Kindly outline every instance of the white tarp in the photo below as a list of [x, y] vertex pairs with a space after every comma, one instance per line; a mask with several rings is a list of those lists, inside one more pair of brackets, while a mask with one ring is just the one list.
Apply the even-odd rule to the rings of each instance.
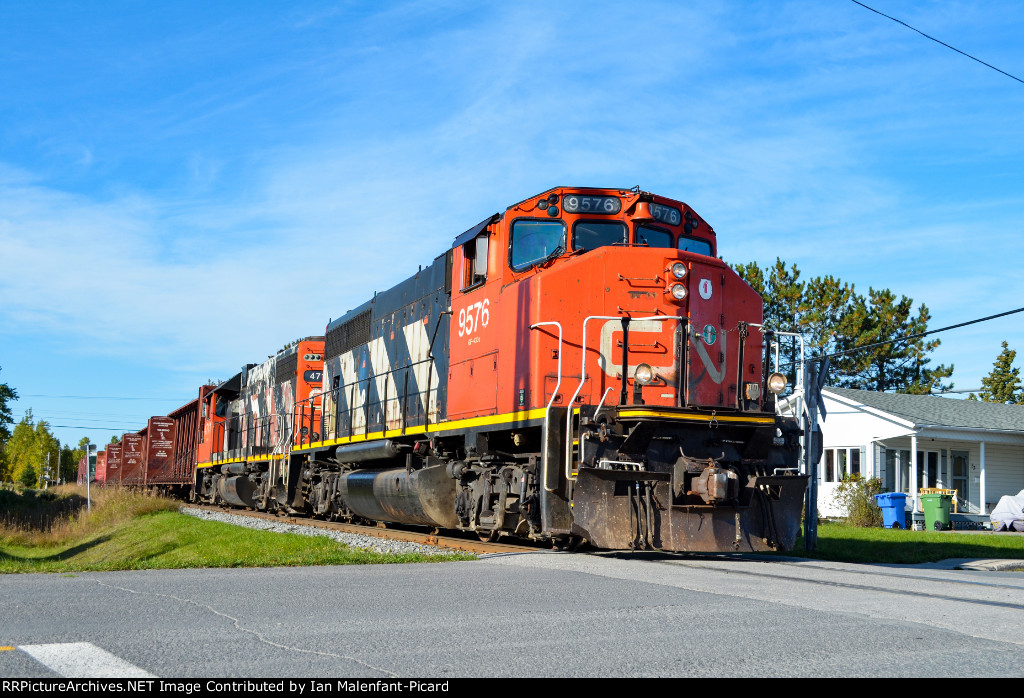
[[1016, 495], [1007, 495], [1002, 497], [990, 515], [994, 531], [1013, 530], [1024, 532], [1024, 489]]

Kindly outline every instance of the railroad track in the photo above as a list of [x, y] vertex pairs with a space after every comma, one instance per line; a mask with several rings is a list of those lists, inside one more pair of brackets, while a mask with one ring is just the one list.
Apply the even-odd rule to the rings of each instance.
[[517, 552], [528, 552], [544, 548], [541, 544], [513, 544], [497, 542], [488, 542], [455, 536], [449, 536], [398, 528], [352, 524], [319, 520], [299, 517], [209, 505], [189, 504], [190, 507], [211, 512], [224, 513], [317, 528], [430, 545], [447, 549], [480, 554], [487, 554]]

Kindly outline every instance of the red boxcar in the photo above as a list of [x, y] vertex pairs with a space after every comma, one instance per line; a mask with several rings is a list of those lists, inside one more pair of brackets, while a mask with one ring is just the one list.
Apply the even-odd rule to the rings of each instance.
[[146, 458], [146, 476], [145, 481], [147, 485], [166, 484], [173, 481], [174, 448], [175, 440], [175, 421], [169, 417], [160, 416], [150, 418], [146, 429], [147, 435], [147, 441], [145, 450]]
[[207, 395], [216, 387], [209, 385], [200, 387], [198, 398], [171, 412], [167, 417], [150, 419], [149, 428], [150, 435], [147, 475], [147, 483], [168, 491], [177, 490], [180, 495], [194, 484], [198, 448], [202, 437], [202, 428], [200, 416], [200, 406]]
[[93, 481], [100, 484], [105, 484], [107, 471], [106, 466], [106, 451], [98, 451], [97, 453], [95, 474]]
[[118, 443], [108, 445], [106, 452], [106, 484], [120, 484], [122, 468], [122, 444]]
[[145, 456], [145, 439], [142, 432], [124, 434], [122, 440], [121, 484], [127, 486], [143, 486], [145, 482], [146, 471]]

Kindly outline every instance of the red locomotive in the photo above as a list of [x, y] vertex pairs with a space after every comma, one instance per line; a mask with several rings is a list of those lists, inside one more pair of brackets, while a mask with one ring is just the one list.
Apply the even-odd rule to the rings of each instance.
[[698, 551], [790, 549], [796, 539], [807, 478], [797, 470], [799, 430], [794, 421], [776, 416], [765, 370], [761, 299], [717, 254], [714, 230], [685, 203], [636, 190], [559, 187], [515, 204], [458, 236], [451, 249], [412, 277], [329, 323], [324, 338], [307, 338], [199, 396], [194, 499], [343, 519], [359, 519], [474, 531], [485, 540], [504, 535], [550, 540], [562, 547], [587, 541], [597, 547]]

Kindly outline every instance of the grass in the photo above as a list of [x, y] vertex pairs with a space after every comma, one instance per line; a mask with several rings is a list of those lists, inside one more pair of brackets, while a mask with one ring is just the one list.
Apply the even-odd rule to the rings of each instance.
[[[467, 555], [427, 556], [416, 554], [388, 555], [352, 549], [329, 538], [273, 533], [208, 521], [177, 513], [177, 501], [114, 488], [94, 488], [92, 513], [86, 512], [84, 487], [66, 486], [40, 492], [0, 490], [0, 573], [105, 571], [138, 569], [217, 567], [252, 567], [361, 564], [474, 559]], [[814, 552], [805, 551], [801, 537], [790, 555], [844, 562], [910, 564], [953, 558], [1004, 558], [1024, 560], [1024, 536], [981, 533], [931, 532], [856, 527], [840, 523], [820, 523], [818, 530], [818, 547]]]
[[84, 488], [69, 486], [41, 493], [0, 491], [0, 505], [5, 509], [0, 524], [0, 573], [41, 572], [69, 573], [91, 571], [215, 567], [258, 567], [394, 563], [474, 559], [467, 555], [429, 556], [418, 554], [389, 555], [354, 549], [326, 537], [275, 533], [197, 519], [177, 512], [179, 502], [114, 488], [95, 488], [91, 514], [85, 508]]
[[861, 563], [913, 564], [954, 558], [1021, 559], [1024, 567], [1024, 536], [986, 532], [976, 533], [937, 532], [874, 528], [860, 528], [841, 523], [830, 522], [818, 524], [817, 550], [809, 552], [804, 549], [803, 536], [799, 537], [793, 551], [785, 554], [835, 561]]

